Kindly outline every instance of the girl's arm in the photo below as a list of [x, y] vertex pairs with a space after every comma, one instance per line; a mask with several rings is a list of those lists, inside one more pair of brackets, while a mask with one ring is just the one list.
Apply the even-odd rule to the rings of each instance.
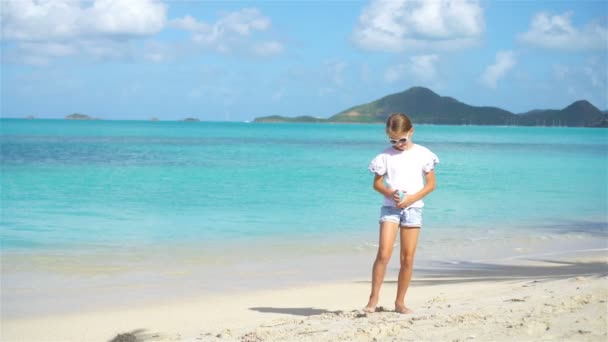
[[425, 184], [423, 188], [419, 192], [412, 194], [406, 194], [405, 199], [396, 206], [402, 208], [408, 207], [415, 202], [423, 198], [435, 189], [435, 175], [434, 170], [430, 170], [432, 171], [425, 173]]
[[387, 197], [392, 198], [395, 191], [393, 189], [386, 187], [384, 182], [384, 178], [382, 175], [374, 174], [373, 188], [378, 192]]

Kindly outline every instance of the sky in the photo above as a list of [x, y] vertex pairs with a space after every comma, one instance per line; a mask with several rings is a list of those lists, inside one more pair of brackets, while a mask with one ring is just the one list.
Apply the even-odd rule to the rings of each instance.
[[218, 1], [100, 0], [82, 1], [0, 0], [1, 50], [0, 117], [62, 118], [75, 112], [109, 120], [180, 120], [190, 116], [205, 121], [247, 121], [269, 115], [329, 117], [353, 106], [366, 103], [417, 86], [427, 87], [442, 96], [449, 96], [473, 106], [495, 106], [516, 113], [537, 109], [560, 109], [583, 98], [602, 110], [608, 109], [608, 1], [438, 1], [380, 0], [358, 1]]

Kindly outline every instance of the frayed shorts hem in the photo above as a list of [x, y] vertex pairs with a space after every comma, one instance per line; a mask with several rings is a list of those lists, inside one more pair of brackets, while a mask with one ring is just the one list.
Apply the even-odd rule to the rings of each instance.
[[379, 223], [387, 222], [391, 222], [396, 223], [402, 228], [421, 228], [422, 224], [422, 208], [410, 207], [402, 209], [394, 207], [386, 206], [382, 206], [380, 216]]

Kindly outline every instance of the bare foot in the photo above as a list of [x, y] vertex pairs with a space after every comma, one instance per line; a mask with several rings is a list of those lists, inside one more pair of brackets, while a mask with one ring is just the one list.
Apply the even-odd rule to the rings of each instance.
[[373, 298], [370, 296], [368, 303], [362, 310], [367, 313], [372, 313], [376, 311], [376, 307], [379, 299]]
[[408, 308], [403, 305], [396, 305], [395, 308], [395, 312], [402, 314], [410, 314], [414, 312], [412, 310]]
[[362, 311], [363, 311], [367, 313], [374, 313], [376, 311], [376, 307], [374, 306], [367, 306], [362, 309]]

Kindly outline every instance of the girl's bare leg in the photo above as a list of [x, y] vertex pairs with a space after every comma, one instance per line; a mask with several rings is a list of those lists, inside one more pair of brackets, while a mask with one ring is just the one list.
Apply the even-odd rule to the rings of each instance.
[[391, 257], [398, 229], [398, 223], [392, 222], [381, 222], [379, 230], [379, 246], [376, 258], [373, 265], [372, 278], [372, 288], [368, 303], [363, 310], [367, 312], [374, 312], [376, 308], [379, 298], [380, 289], [384, 279], [386, 271], [386, 269]]
[[413, 312], [405, 306], [404, 302], [407, 290], [409, 286], [412, 277], [413, 271], [414, 258], [420, 230], [419, 228], [400, 228], [400, 270], [398, 280], [398, 285], [397, 294], [395, 302], [395, 311], [404, 314]]

